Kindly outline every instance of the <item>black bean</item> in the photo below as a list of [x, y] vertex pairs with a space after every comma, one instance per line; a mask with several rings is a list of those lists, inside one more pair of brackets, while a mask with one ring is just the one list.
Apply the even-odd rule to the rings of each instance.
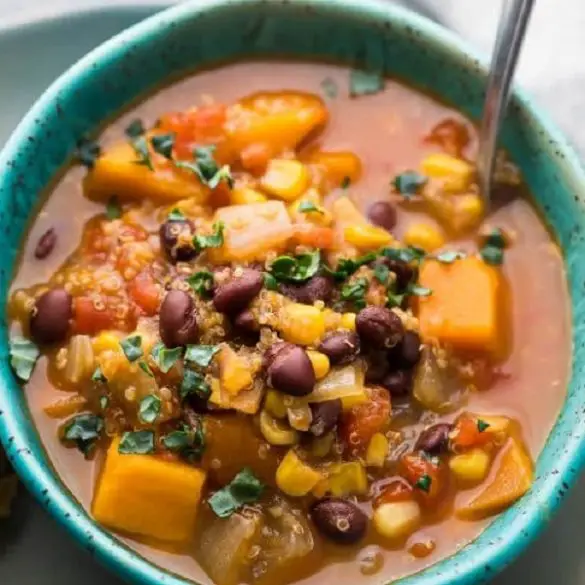
[[315, 437], [321, 437], [333, 430], [336, 426], [340, 417], [342, 410], [342, 406], [341, 399], [336, 399], [317, 403], [311, 403], [310, 405], [312, 416], [312, 421], [309, 430]]
[[233, 323], [234, 325], [239, 331], [248, 333], [249, 332], [257, 332], [259, 328], [256, 320], [253, 314], [249, 309], [245, 309], [234, 318]]
[[396, 277], [395, 284], [395, 288], [397, 292], [401, 292], [405, 290], [409, 283], [413, 282], [416, 278], [417, 274], [417, 269], [404, 261], [386, 258], [387, 257], [380, 257], [374, 262], [374, 266], [378, 264], [384, 264], [390, 271], [394, 273]]
[[392, 396], [404, 396], [410, 393], [413, 383], [413, 379], [412, 372], [405, 370], [397, 370], [386, 375], [380, 384], [389, 391]]
[[332, 298], [334, 287], [331, 279], [325, 276], [315, 276], [305, 283], [298, 285], [281, 283], [279, 286], [279, 292], [297, 302], [307, 304], [313, 304], [316, 300], [328, 301]]
[[408, 368], [414, 367], [418, 362], [420, 358], [421, 348], [421, 340], [419, 335], [417, 332], [409, 330], [405, 332], [400, 347], [400, 359], [403, 367]]
[[217, 311], [231, 315], [235, 315], [246, 309], [251, 302], [258, 294], [262, 288], [264, 280], [261, 272], [254, 269], [244, 269], [241, 275], [232, 277], [228, 282], [218, 285], [215, 291], [213, 301], [215, 307]]
[[55, 246], [57, 241], [57, 234], [54, 228], [49, 228], [40, 238], [35, 248], [34, 256], [38, 259], [44, 259], [51, 253]]
[[195, 306], [193, 299], [188, 293], [180, 290], [171, 290], [165, 297], [161, 305], [159, 319], [159, 326], [160, 336], [164, 344], [170, 348], [187, 345], [196, 342], [198, 338], [198, 329]]
[[365, 535], [367, 529], [368, 519], [365, 513], [353, 503], [339, 498], [328, 498], [319, 501], [314, 504], [311, 509], [311, 516], [316, 527], [323, 535], [339, 544], [353, 544], [361, 540]]
[[281, 392], [294, 396], [304, 396], [311, 393], [314, 387], [316, 380], [314, 370], [311, 362], [305, 350], [293, 344], [277, 344], [280, 346], [276, 352], [269, 350], [265, 360], [268, 361], [267, 370], [267, 379], [268, 385]]
[[356, 358], [360, 351], [360, 340], [358, 336], [355, 332], [345, 331], [338, 331], [327, 334], [317, 349], [328, 357], [332, 365], [343, 365], [351, 362]]
[[160, 227], [159, 232], [161, 247], [165, 252], [171, 262], [175, 263], [179, 261], [184, 262], [191, 260], [198, 254], [193, 244], [193, 239], [195, 232], [194, 224], [188, 219], [173, 220], [167, 219]]
[[30, 319], [30, 333], [33, 340], [39, 344], [50, 344], [63, 341], [67, 336], [72, 315], [72, 298], [70, 294], [63, 289], [58, 288], [47, 291], [36, 300]]
[[368, 364], [365, 377], [366, 384], [380, 384], [384, 378], [389, 372], [391, 368], [385, 352], [371, 352], [368, 356]]
[[384, 201], [378, 201], [371, 205], [368, 210], [368, 217], [373, 224], [390, 231], [395, 227], [397, 216], [395, 208], [391, 203]]
[[395, 346], [401, 342], [404, 332], [404, 328], [400, 319], [395, 313], [384, 307], [371, 306], [363, 309], [359, 312], [356, 318], [356, 329], [362, 342], [365, 344], [377, 349], [390, 348]]
[[420, 435], [415, 446], [415, 449], [424, 451], [430, 454], [436, 455], [448, 451], [449, 435], [452, 429], [452, 425], [448, 423], [439, 423], [425, 429]]

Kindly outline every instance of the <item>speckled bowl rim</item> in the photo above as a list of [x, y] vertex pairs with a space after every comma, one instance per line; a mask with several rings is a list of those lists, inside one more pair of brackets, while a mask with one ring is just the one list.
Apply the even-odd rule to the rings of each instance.
[[[566, 437], [562, 451], [536, 479], [539, 489], [528, 494], [520, 503], [501, 515], [474, 541], [454, 555], [439, 562], [420, 572], [395, 582], [404, 585], [468, 585], [487, 582], [522, 552], [544, 527], [583, 465], [585, 457], [585, 433], [575, 421], [557, 421], [550, 438], [564, 430]], [[68, 530], [70, 534], [102, 563], [130, 582], [146, 585], [185, 585], [191, 582], [153, 565], [93, 522], [60, 481], [56, 473], [29, 449], [26, 443], [26, 429], [32, 424], [17, 414], [22, 398], [8, 392], [12, 384], [4, 380], [0, 388], [0, 437], [16, 470], [29, 490], [46, 509]], [[57, 79], [28, 112], [0, 153], [0, 186], [8, 184], [6, 177], [11, 171], [9, 163], [17, 154], [29, 136], [34, 136], [38, 130], [37, 123], [54, 104], [58, 95], [69, 92], [90, 67], [113, 67], [130, 43], [151, 42], [163, 36], [162, 22], [185, 22], [197, 15], [219, 8], [253, 5], [258, 0], [200, 0], [171, 7], [131, 27], [93, 50]], [[294, 4], [303, 7], [322, 7], [326, 4], [339, 12], [380, 21], [391, 21], [410, 26], [428, 45], [441, 46], [455, 62], [464, 58], [473, 60], [479, 72], [485, 71], [485, 63], [457, 36], [431, 21], [408, 10], [381, 0], [294, 0]], [[515, 105], [528, 113], [530, 124], [535, 124], [560, 156], [555, 157], [556, 170], [574, 187], [585, 185], [585, 175], [578, 158], [564, 137], [544, 113], [521, 91], [515, 91]]]

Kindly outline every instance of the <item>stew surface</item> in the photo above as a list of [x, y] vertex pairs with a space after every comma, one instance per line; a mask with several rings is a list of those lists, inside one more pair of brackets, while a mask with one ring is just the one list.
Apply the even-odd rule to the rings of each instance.
[[247, 61], [202, 72], [158, 91], [109, 124], [96, 143], [81, 140], [78, 158], [49, 193], [31, 227], [14, 281], [10, 302], [12, 365], [21, 379], [41, 438], [59, 475], [81, 504], [146, 558], [174, 572], [200, 582], [276, 584], [315, 579], [386, 582], [436, 563], [476, 537], [492, 516], [515, 502], [531, 487], [534, 463], [564, 400], [570, 353], [568, 303], [562, 256], [529, 199], [517, 170], [502, 157], [498, 166], [497, 206], [485, 217], [474, 179], [476, 128], [458, 112], [399, 82], [333, 65]]

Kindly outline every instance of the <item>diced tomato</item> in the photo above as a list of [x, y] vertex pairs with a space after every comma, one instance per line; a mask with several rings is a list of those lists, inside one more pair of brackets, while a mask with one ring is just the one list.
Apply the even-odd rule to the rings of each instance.
[[400, 472], [407, 480], [413, 488], [413, 492], [419, 501], [426, 506], [432, 506], [436, 504], [445, 490], [447, 477], [445, 465], [437, 458], [430, 458], [422, 454], [409, 454], [403, 456], [400, 461]]
[[299, 223], [294, 226], [293, 238], [298, 244], [319, 249], [332, 249], [335, 244], [335, 233], [331, 228], [315, 226], [307, 223]]
[[438, 123], [431, 131], [426, 138], [426, 142], [431, 142], [438, 145], [446, 151], [447, 153], [457, 157], [461, 157], [465, 148], [467, 147], [470, 141], [470, 136], [469, 131], [465, 124], [452, 118], [447, 118]]
[[485, 445], [497, 439], [497, 434], [494, 434], [488, 423], [477, 416], [469, 413], [462, 413], [454, 423], [454, 427], [450, 435], [450, 441], [452, 449], [456, 452], [473, 447]]
[[240, 158], [243, 168], [248, 171], [259, 174], [265, 170], [272, 155], [270, 147], [264, 143], [255, 143], [244, 147], [240, 154]]
[[340, 430], [340, 435], [343, 439], [349, 454], [353, 456], [357, 455], [365, 450], [374, 434], [384, 431], [389, 424], [390, 408], [390, 394], [384, 389], [379, 387], [369, 388], [369, 400], [353, 407], [343, 414]]
[[86, 297], [76, 297], [73, 302], [73, 327], [75, 332], [79, 334], [87, 334], [91, 335], [112, 327], [114, 322], [114, 316], [107, 307], [103, 299], [94, 299]]
[[389, 480], [391, 481], [383, 480], [378, 485], [374, 485], [376, 493], [373, 500], [373, 506], [377, 507], [385, 503], [388, 503], [411, 500], [413, 497], [413, 487], [404, 479], [399, 477]]
[[152, 316], [157, 312], [160, 302], [160, 290], [150, 273], [142, 272], [136, 278], [129, 282], [128, 287], [128, 293], [132, 299], [146, 315]]

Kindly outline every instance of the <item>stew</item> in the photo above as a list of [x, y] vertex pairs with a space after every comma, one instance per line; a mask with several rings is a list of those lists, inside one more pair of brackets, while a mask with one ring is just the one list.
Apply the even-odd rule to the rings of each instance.
[[232, 64], [200, 73], [157, 92], [109, 125], [96, 141], [80, 137], [75, 160], [48, 195], [31, 228], [10, 295], [11, 364], [24, 386], [39, 432], [62, 479], [94, 518], [154, 562], [189, 578], [226, 585], [242, 582], [280, 584], [314, 577], [354, 582], [356, 578], [391, 579], [425, 568], [473, 539], [493, 516], [518, 501], [532, 487], [534, 462], [563, 401], [570, 354], [567, 295], [561, 254], [529, 199], [519, 172], [503, 153], [498, 161], [495, 207], [486, 215], [475, 178], [476, 129], [466, 118], [433, 98], [374, 73], [316, 64], [256, 62]]

